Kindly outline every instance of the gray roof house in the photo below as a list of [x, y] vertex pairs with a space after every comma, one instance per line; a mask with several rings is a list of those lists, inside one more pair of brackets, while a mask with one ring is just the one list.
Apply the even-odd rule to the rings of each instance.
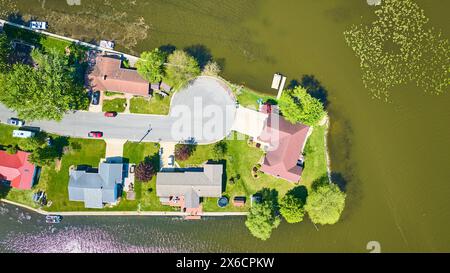
[[69, 193], [69, 201], [83, 201], [86, 208], [103, 208], [103, 203], [116, 203], [118, 196], [119, 188], [122, 184], [123, 178], [123, 164], [115, 164], [102, 162], [99, 167], [98, 172], [86, 172], [86, 170], [71, 170], [68, 189]]
[[199, 207], [200, 197], [220, 197], [222, 192], [222, 184], [223, 166], [218, 164], [205, 164], [201, 170], [188, 170], [181, 172], [161, 172], [157, 173], [156, 184], [156, 193], [162, 203], [167, 201], [169, 197], [176, 196], [184, 196], [185, 208], [195, 208]]

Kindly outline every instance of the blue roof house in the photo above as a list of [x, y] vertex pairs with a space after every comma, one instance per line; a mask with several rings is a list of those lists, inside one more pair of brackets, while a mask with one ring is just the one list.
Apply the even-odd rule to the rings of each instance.
[[97, 172], [88, 172], [85, 170], [71, 170], [69, 173], [70, 176], [68, 189], [69, 193], [69, 201], [83, 201], [86, 208], [103, 208], [103, 204], [108, 204], [115, 203], [118, 198], [118, 194], [123, 182], [123, 164], [101, 162]]

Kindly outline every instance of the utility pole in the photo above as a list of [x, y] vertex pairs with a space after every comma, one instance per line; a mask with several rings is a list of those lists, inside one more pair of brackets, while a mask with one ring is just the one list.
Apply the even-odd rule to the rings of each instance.
[[149, 128], [146, 133], [141, 139], [138, 143], [141, 143], [145, 138], [152, 130], [151, 124], [149, 124]]

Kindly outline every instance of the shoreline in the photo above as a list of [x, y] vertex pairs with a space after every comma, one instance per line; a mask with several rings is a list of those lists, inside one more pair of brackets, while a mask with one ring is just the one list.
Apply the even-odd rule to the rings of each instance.
[[[0, 203], [1, 202], [35, 212], [35, 213], [46, 216], [47, 215], [75, 216], [157, 216], [162, 217], [166, 216], [177, 217], [183, 217], [190, 216], [190, 214], [181, 212], [159, 211], [75, 211], [55, 212], [51, 212], [40, 209], [38, 209], [19, 203], [6, 199], [0, 199]], [[244, 216], [248, 214], [247, 212], [227, 212], [204, 212], [198, 216], [205, 217], [214, 217], [237, 216]]]

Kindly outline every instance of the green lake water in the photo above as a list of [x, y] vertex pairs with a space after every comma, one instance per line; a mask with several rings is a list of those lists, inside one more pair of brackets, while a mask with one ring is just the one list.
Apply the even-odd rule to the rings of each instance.
[[[424, 93], [413, 85], [400, 86], [392, 91], [390, 104], [373, 98], [362, 84], [359, 61], [344, 41], [343, 33], [351, 24], [369, 22], [373, 19], [374, 8], [367, 5], [365, 0], [271, 0], [249, 1], [238, 0], [220, 1], [80, 1], [81, 5], [69, 5], [64, 1], [0, 0], [0, 12], [3, 16], [15, 8], [20, 12], [16, 18], [32, 16], [50, 21], [51, 31], [87, 40], [112, 39], [117, 41], [119, 50], [136, 53], [164, 45], [172, 45], [178, 48], [195, 47], [211, 54], [224, 68], [223, 76], [231, 81], [244, 84], [256, 90], [269, 93], [273, 73], [282, 72], [291, 80], [306, 74], [313, 74], [327, 90], [330, 103], [331, 128], [329, 140], [333, 172], [336, 178], [346, 182], [347, 199], [346, 208], [341, 220], [337, 225], [316, 228], [308, 221], [295, 225], [282, 224], [265, 243], [251, 237], [245, 228], [242, 218], [213, 219], [197, 222], [188, 222], [157, 218], [106, 219], [102, 218], [72, 218], [66, 225], [79, 228], [102, 228], [129, 245], [142, 244], [162, 250], [183, 250], [179, 243], [184, 233], [192, 233], [190, 251], [340, 251], [365, 252], [368, 241], [380, 241], [382, 251], [450, 251], [450, 96], [448, 92], [438, 96]], [[416, 0], [430, 19], [430, 25], [442, 31], [444, 37], [449, 38], [448, 12], [450, 1]], [[47, 233], [37, 222], [35, 231], [10, 224], [0, 226], [0, 235], [25, 232]], [[151, 234], [159, 234], [158, 240], [150, 236], [147, 241], [128, 235], [143, 224]], [[128, 236], [124, 239], [123, 231], [111, 230], [108, 225], [122, 225]]]

